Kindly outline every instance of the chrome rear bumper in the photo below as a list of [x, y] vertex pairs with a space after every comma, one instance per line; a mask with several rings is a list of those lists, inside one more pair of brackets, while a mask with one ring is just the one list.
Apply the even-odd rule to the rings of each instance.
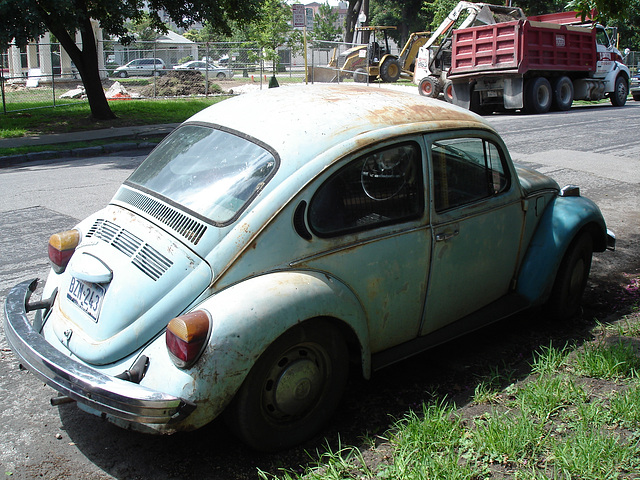
[[34, 330], [27, 316], [27, 303], [37, 284], [37, 279], [21, 283], [12, 288], [6, 299], [4, 327], [6, 337], [11, 348], [26, 368], [39, 378], [59, 392], [102, 413], [131, 422], [150, 424], [166, 424], [173, 423], [187, 416], [195, 409], [195, 405], [180, 398], [160, 392], [123, 380], [102, 373], [81, 362], [66, 356], [47, 342], [44, 337]]

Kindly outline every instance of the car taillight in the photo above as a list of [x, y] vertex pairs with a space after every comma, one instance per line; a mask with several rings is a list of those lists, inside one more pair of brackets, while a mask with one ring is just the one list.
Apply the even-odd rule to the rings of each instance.
[[166, 332], [166, 345], [171, 358], [175, 365], [181, 368], [188, 368], [198, 359], [205, 347], [208, 339], [211, 326], [211, 321], [209, 316], [204, 310], [196, 310], [196, 311], [174, 318], [168, 324]]
[[80, 232], [74, 229], [54, 234], [49, 238], [48, 252], [49, 258], [51, 262], [53, 270], [58, 274], [64, 272], [69, 261], [80, 241]]

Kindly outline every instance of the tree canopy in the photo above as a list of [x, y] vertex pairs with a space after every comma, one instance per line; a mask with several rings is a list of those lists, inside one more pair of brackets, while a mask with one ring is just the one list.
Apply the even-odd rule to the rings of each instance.
[[257, 16], [249, 26], [247, 30], [248, 39], [254, 43], [259, 47], [260, 55], [260, 60], [272, 61], [273, 75], [274, 78], [280, 59], [278, 48], [283, 45], [288, 45], [294, 53], [301, 49], [301, 36], [300, 32], [293, 30], [290, 24], [292, 17], [292, 9], [282, 0], [263, 0], [261, 7]]
[[370, 7], [370, 25], [397, 26], [397, 30], [389, 32], [390, 36], [400, 45], [404, 45], [412, 32], [424, 31], [428, 30], [427, 17], [421, 9], [424, 0], [372, 0]]
[[[114, 118], [105, 97], [98, 69], [96, 39], [91, 20], [97, 21], [106, 34], [120, 38], [125, 43], [132, 38], [126, 22], [144, 20], [144, 0], [0, 0], [0, 48], [5, 49], [13, 42], [21, 47], [48, 31], [54, 35], [73, 61], [83, 81], [93, 117], [100, 119]], [[164, 32], [166, 28], [157, 12], [162, 10], [171, 17], [178, 26], [185, 28], [194, 23], [205, 20], [218, 31], [229, 32], [231, 21], [246, 22], [256, 14], [261, 0], [147, 0], [149, 27]], [[82, 43], [80, 47], [75, 43], [76, 32], [80, 32]]]
[[324, 4], [320, 5], [317, 16], [316, 14], [314, 20], [313, 39], [320, 41], [325, 41], [330, 42], [339, 41], [343, 30], [335, 26], [338, 19], [338, 12], [331, 7], [326, 1]]

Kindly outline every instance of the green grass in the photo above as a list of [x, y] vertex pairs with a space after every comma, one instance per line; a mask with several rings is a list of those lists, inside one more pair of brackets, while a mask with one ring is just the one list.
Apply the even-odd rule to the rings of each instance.
[[[640, 323], [640, 315], [624, 316], [616, 326], [594, 327], [595, 339], [580, 346], [542, 347], [534, 354], [529, 377], [505, 386], [514, 373], [508, 370], [504, 373], [494, 369], [484, 378], [479, 379], [473, 398], [473, 416], [464, 413], [465, 409], [445, 400], [435, 400], [407, 413], [373, 444], [363, 440], [364, 447], [369, 451], [366, 458], [356, 446], [341, 446], [338, 450], [325, 452], [309, 466], [298, 471], [283, 470], [278, 474], [259, 472], [262, 479], [389, 479], [398, 480], [457, 479], [476, 480], [488, 478], [549, 480], [592, 479], [640, 479], [640, 381], [638, 377], [638, 353], [632, 348]], [[370, 454], [380, 448], [379, 458]]]
[[204, 108], [228, 97], [208, 97], [171, 100], [138, 100], [110, 102], [111, 108], [117, 117], [113, 120], [103, 121], [95, 121], [90, 118], [90, 109], [87, 102], [77, 102], [71, 105], [52, 108], [35, 108], [43, 103], [32, 102], [24, 105], [32, 110], [6, 113], [0, 116], [0, 138], [15, 138], [29, 135], [71, 132], [106, 128], [168, 123], [180, 123]]
[[640, 358], [633, 345], [620, 338], [618, 338], [608, 343], [598, 343], [586, 345], [582, 351], [578, 353], [576, 360], [576, 368], [579, 374], [591, 377], [609, 379], [629, 377], [630, 378], [637, 378], [640, 367]]

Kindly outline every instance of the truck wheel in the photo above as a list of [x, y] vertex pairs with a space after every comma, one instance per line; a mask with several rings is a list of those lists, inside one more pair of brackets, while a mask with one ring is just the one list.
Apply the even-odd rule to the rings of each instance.
[[385, 59], [380, 67], [380, 75], [381, 79], [385, 82], [391, 83], [395, 82], [399, 79], [401, 72], [401, 68], [399, 62], [396, 58], [390, 56]]
[[554, 318], [560, 320], [570, 318], [579, 311], [581, 299], [586, 286], [592, 260], [593, 242], [590, 233], [582, 233], [570, 245], [560, 265], [547, 306], [549, 314]]
[[428, 76], [423, 78], [420, 82], [418, 87], [420, 95], [428, 97], [435, 98], [439, 95], [441, 86], [439, 79], [433, 76]]
[[444, 98], [448, 103], [453, 103], [453, 85], [451, 80], [447, 80], [445, 83], [443, 88]]
[[552, 92], [550, 83], [545, 77], [535, 77], [528, 80], [525, 85], [525, 93], [524, 97], [525, 109], [528, 113], [532, 113], [539, 114], [548, 112], [550, 109], [552, 101]]
[[562, 76], [555, 80], [553, 86], [553, 106], [555, 110], [566, 111], [570, 109], [574, 98], [574, 88], [571, 79], [566, 76]]
[[273, 342], [255, 363], [230, 406], [227, 418], [234, 433], [249, 446], [260, 451], [275, 451], [291, 447], [309, 438], [319, 431], [337, 407], [341, 398], [348, 377], [348, 352], [344, 338], [326, 321], [309, 321], [292, 328]]
[[616, 78], [614, 91], [610, 95], [610, 100], [613, 106], [618, 106], [616, 107], [624, 106], [626, 102], [628, 94], [628, 81], [624, 76], [620, 75]]

